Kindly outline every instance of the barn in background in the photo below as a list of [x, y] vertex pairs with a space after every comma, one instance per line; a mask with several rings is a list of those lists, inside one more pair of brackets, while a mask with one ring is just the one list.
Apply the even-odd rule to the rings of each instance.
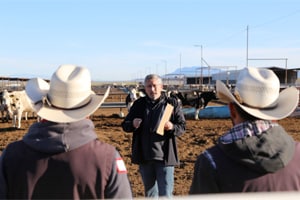
[[[276, 74], [279, 79], [280, 83], [282, 86], [283, 87], [291, 85], [295, 85], [298, 78], [298, 74], [299, 68], [289, 69], [281, 68], [273, 66], [271, 67], [266, 67], [266, 68], [271, 70]], [[239, 74], [240, 70], [233, 70], [229, 71], [226, 71], [212, 75], [212, 79], [215, 84], [216, 80], [221, 80], [226, 83], [228, 84], [232, 84], [234, 85]]]
[[[229, 85], [234, 85], [241, 69], [236, 69], [231, 70], [225, 67], [217, 69], [217, 68], [202, 67], [197, 67], [187, 67], [180, 69], [178, 69], [172, 73], [163, 76], [164, 82], [167, 86], [169, 85], [181, 87], [203, 87], [203, 85], [210, 86], [214, 86], [216, 81], [216, 80], [220, 80]], [[268, 69], [272, 69], [278, 77], [283, 88], [290, 85], [296, 85], [298, 77], [298, 72], [300, 68], [287, 69], [273, 66], [271, 67], [265, 67]]]

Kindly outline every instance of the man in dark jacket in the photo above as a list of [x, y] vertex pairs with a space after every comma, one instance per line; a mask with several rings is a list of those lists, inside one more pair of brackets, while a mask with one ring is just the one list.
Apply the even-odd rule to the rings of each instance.
[[284, 118], [288, 116], [294, 111], [298, 104], [299, 100], [299, 92], [296, 88], [292, 87], [287, 88], [280, 92], [280, 83], [278, 78], [273, 71], [266, 69], [249, 68], [242, 69], [239, 75], [233, 95], [222, 82], [217, 81], [216, 85], [219, 98], [228, 103], [231, 119], [233, 123], [233, 128], [220, 137], [216, 145], [203, 152], [198, 158], [195, 164], [194, 175], [190, 189], [190, 194], [218, 193], [249, 192], [288, 191], [300, 191], [300, 143], [295, 141], [286, 132], [276, 121]]
[[127, 175], [127, 171], [124, 163], [118, 151], [111, 145], [105, 143], [98, 140], [94, 128], [93, 122], [87, 117], [98, 109], [108, 94], [108, 89], [104, 96], [96, 95], [91, 89], [91, 78], [88, 69], [71, 65], [61, 65], [53, 75], [50, 82], [50, 87], [47, 82], [39, 78], [29, 80], [26, 85], [26, 92], [33, 104], [38, 116], [42, 118], [41, 122], [35, 123], [30, 127], [28, 133], [24, 136], [22, 140], [9, 144], [0, 157], [0, 199], [96, 199], [113, 198], [132, 199], [132, 194], [130, 184]]
[[[151, 74], [145, 77], [144, 85], [145, 87], [146, 96], [142, 97], [135, 101], [128, 114], [122, 123], [123, 130], [126, 132], [133, 132], [132, 151], [132, 163], [139, 164], [139, 168], [144, 185], [146, 197], [154, 197], [163, 196], [170, 197], [172, 196], [174, 181], [174, 166], [179, 164], [179, 160], [177, 152], [176, 137], [182, 135], [185, 130], [185, 119], [179, 103], [175, 98], [169, 98], [162, 92], [163, 88], [162, 79], [157, 75]], [[164, 117], [166, 113], [170, 113], [170, 116]], [[163, 131], [159, 128], [162, 127]]]

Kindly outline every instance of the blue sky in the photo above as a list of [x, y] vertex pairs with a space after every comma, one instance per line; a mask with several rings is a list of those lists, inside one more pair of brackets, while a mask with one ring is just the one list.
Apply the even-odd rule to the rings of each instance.
[[1, 27], [0, 48], [0, 63], [1, 71], [0, 76], [36, 77], [49, 78], [60, 64], [74, 64], [87, 67], [91, 70], [93, 80], [108, 81], [128, 80], [143, 77], [149, 73], [156, 73], [161, 75], [172, 72], [180, 67], [197, 66], [201, 65], [201, 52], [204, 60], [212, 67], [225, 67], [242, 68], [247, 65], [259, 67], [272, 66], [286, 67], [285, 60], [247, 60], [247, 58], [282, 58], [287, 59], [287, 68], [300, 67], [300, 2], [295, 0], [171, 0], [0, 0], [0, 23]]

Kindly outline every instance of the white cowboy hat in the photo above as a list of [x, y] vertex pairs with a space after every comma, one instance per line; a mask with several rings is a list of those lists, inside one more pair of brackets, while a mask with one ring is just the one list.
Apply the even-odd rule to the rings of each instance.
[[220, 99], [226, 102], [235, 102], [238, 106], [251, 115], [261, 119], [270, 120], [277, 120], [282, 119], [290, 115], [294, 111], [297, 106], [299, 102], [299, 91], [294, 87], [289, 87], [280, 92], [280, 83], [278, 78], [275, 73], [271, 70], [259, 68], [248, 67], [243, 69], [240, 73], [238, 77], [234, 93], [232, 94], [222, 81], [217, 80], [216, 85], [217, 94]]
[[78, 121], [83, 119], [95, 112], [108, 96], [110, 88], [108, 88], [104, 95], [96, 95], [91, 89], [91, 78], [89, 70], [87, 68], [71, 65], [61, 65], [52, 76], [50, 82], [50, 86], [45, 80], [38, 78], [30, 79], [26, 84], [25, 90], [33, 105], [34, 109], [40, 117], [53, 122], [64, 123]]

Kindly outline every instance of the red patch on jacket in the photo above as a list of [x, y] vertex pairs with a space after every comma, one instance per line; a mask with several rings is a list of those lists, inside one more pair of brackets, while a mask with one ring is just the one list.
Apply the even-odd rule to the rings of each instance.
[[127, 170], [124, 162], [122, 158], [117, 158], [116, 161], [117, 172], [120, 173], [127, 173]]

